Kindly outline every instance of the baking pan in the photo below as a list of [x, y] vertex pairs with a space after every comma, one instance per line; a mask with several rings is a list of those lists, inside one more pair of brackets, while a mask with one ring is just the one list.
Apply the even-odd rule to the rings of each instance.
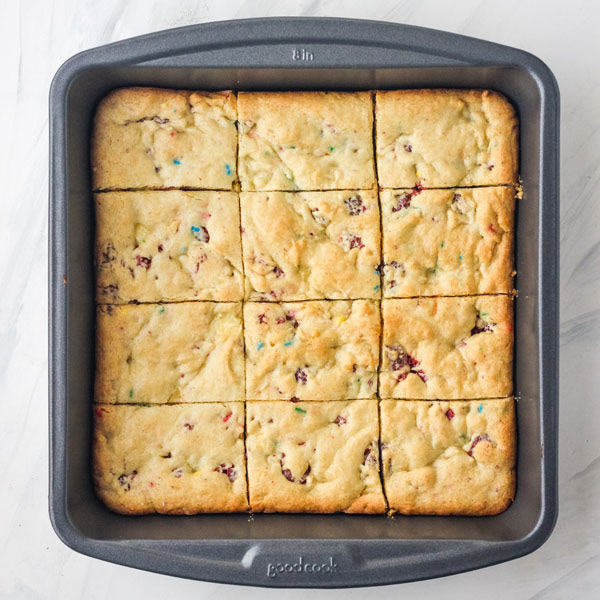
[[[558, 380], [557, 323], [558, 310], [559, 94], [553, 74], [540, 60], [522, 51], [466, 37], [410, 26], [367, 21], [323, 18], [278, 18], [208, 23], [151, 34], [84, 52], [68, 60], [57, 72], [50, 91], [50, 329], [49, 333], [50, 387], [50, 515], [56, 533], [68, 546], [82, 553], [116, 563], [189, 578], [248, 585], [292, 587], [337, 587], [388, 584], [446, 575], [506, 561], [536, 550], [551, 534], [557, 515], [557, 402]], [[525, 194], [518, 204], [516, 258], [518, 295], [515, 305], [515, 389], [518, 399], [517, 499], [505, 513], [491, 517], [452, 517], [259, 514], [127, 517], [110, 512], [95, 496], [90, 475], [91, 412], [94, 360], [93, 207], [89, 167], [89, 141], [92, 116], [99, 99], [113, 88], [133, 85], [210, 90], [359, 90], [430, 87], [490, 88], [504, 93], [516, 107], [520, 120], [520, 168]]]

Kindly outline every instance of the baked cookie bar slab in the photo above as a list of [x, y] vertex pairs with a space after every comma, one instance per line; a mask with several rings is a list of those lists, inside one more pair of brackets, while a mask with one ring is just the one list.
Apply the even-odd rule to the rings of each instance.
[[510, 295], [446, 298], [386, 299], [382, 301], [383, 330], [382, 335], [382, 366], [380, 375], [379, 394], [384, 398], [425, 399], [460, 399], [504, 397], [512, 393], [513, 327], [513, 300]]
[[194, 302], [182, 304], [100, 305], [97, 309], [95, 402], [111, 404], [132, 403], [155, 404], [195, 402], [240, 401], [244, 400], [244, 369], [241, 303], [214, 303]]
[[515, 193], [512, 187], [490, 187], [486, 188], [461, 188], [450, 190], [385, 190], [381, 192], [383, 248], [383, 288], [385, 297], [447, 296], [474, 294], [507, 293], [513, 290], [513, 236]]
[[380, 322], [378, 302], [365, 300], [349, 301], [340, 300], [280, 303], [244, 303], [244, 324], [246, 347], [246, 391], [248, 400], [333, 400], [359, 398], [372, 398], [376, 395]]
[[504, 511], [514, 499], [516, 439], [514, 401], [509, 398], [500, 400], [436, 402], [422, 402], [391, 400], [381, 400], [381, 445], [385, 492], [391, 510], [402, 514], [471, 515], [493, 515]]
[[247, 407], [247, 434], [248, 474], [251, 510], [269, 512], [310, 512], [327, 513], [343, 511], [350, 513], [383, 513], [386, 508], [379, 475], [378, 422], [377, 404], [366, 399], [346, 402], [248, 402]]
[[380, 242], [378, 198], [375, 191], [330, 191], [326, 192], [241, 192], [242, 237], [246, 283], [246, 295], [252, 300], [290, 300], [360, 298], [377, 298], [380, 294], [379, 262]]
[[164, 191], [134, 191], [95, 194], [96, 220], [95, 260], [97, 273], [96, 284], [96, 300], [101, 303], [126, 303], [133, 300], [143, 302], [194, 300], [239, 301], [243, 296], [243, 285], [238, 197], [232, 192]]
[[236, 126], [236, 98], [233, 92], [195, 92], [150, 88], [122, 88], [109, 93], [100, 103], [95, 116], [91, 150], [93, 185], [95, 190], [116, 189], [186, 187], [210, 189], [231, 189], [236, 178], [237, 131]]
[[422, 89], [417, 90], [377, 91], [376, 96], [376, 145], [379, 185], [385, 188], [408, 188], [420, 185], [427, 187], [447, 187], [513, 184], [517, 182], [518, 158], [518, 124], [514, 109], [501, 94], [487, 90]]
[[93, 468], [96, 491], [101, 500], [114, 511], [126, 514], [164, 513], [179, 514], [243, 511], [248, 508], [244, 448], [244, 404], [231, 402], [196, 405], [156, 406], [117, 406], [95, 405], [94, 410], [95, 431], [94, 435]]
[[238, 97], [239, 141], [239, 173], [243, 191], [287, 190], [369, 189], [375, 186], [372, 134], [373, 113], [372, 98], [370, 92], [341, 93], [331, 92], [247, 93], [240, 92]]

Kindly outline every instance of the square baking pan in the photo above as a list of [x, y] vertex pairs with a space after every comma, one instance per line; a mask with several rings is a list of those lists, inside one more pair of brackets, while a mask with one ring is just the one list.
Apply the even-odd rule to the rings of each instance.
[[[550, 535], [557, 517], [558, 311], [559, 94], [553, 74], [541, 61], [526, 52], [462, 36], [410, 26], [367, 21], [324, 18], [272, 18], [202, 24], [143, 36], [84, 52], [68, 60], [56, 74], [50, 92], [50, 235], [49, 247], [50, 359], [50, 515], [56, 533], [68, 546], [84, 554], [125, 565], [194, 579], [249, 585], [293, 587], [338, 587], [389, 584], [446, 575], [502, 562], [536, 550]], [[363, 90], [435, 87], [495, 89], [509, 97], [520, 118], [520, 169], [525, 197], [518, 202], [516, 259], [518, 296], [515, 303], [515, 392], [517, 397], [518, 439], [517, 491], [515, 502], [506, 512], [494, 517], [459, 517], [256, 514], [200, 515], [185, 517], [157, 515], [130, 517], [112, 513], [95, 497], [90, 472], [91, 418], [94, 366], [94, 328], [93, 207], [89, 163], [89, 145], [92, 116], [99, 100], [113, 88], [136, 85], [205, 90]]]

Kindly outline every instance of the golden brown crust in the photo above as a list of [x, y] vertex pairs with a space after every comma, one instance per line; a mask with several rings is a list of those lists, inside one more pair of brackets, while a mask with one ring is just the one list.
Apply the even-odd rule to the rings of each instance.
[[513, 397], [501, 400], [440, 402], [388, 400], [381, 401], [381, 427], [382, 455], [385, 491], [391, 511], [404, 514], [469, 515], [473, 516], [494, 515], [506, 510], [515, 497], [516, 426]]
[[238, 198], [234, 192], [149, 191], [100, 193], [95, 195], [96, 219], [95, 259], [96, 267], [96, 300], [101, 303], [153, 302], [189, 300], [238, 301], [243, 298], [243, 283]]
[[509, 187], [487, 188], [457, 188], [450, 190], [427, 190], [416, 193], [410, 190], [385, 190], [381, 192], [382, 218], [384, 297], [445, 296], [498, 293], [510, 293], [513, 288], [514, 189]]
[[513, 328], [513, 299], [510, 295], [447, 298], [387, 299], [382, 300], [383, 334], [382, 365], [380, 373], [379, 393], [383, 397], [413, 399], [462, 399], [506, 397], [512, 392]]
[[101, 100], [95, 115], [91, 147], [91, 161], [94, 190], [184, 187], [211, 189], [231, 189], [236, 176], [236, 98], [234, 92], [194, 92], [153, 88], [134, 87], [114, 90]]
[[240, 401], [244, 399], [244, 371], [241, 303], [212, 303], [196, 302], [164, 305], [150, 304], [111, 306], [98, 306], [97, 313], [95, 401], [99, 403], [134, 403], [155, 404], [189, 402]]
[[335, 400], [374, 397], [376, 393], [379, 337], [380, 333], [379, 307], [375, 301], [341, 301], [314, 301], [282, 303], [245, 303], [244, 308], [244, 324], [246, 347], [246, 393], [249, 400], [288, 400], [295, 397], [304, 400]]
[[372, 134], [373, 111], [371, 94], [367, 92], [342, 93], [334, 92], [240, 92], [238, 98], [238, 115], [240, 130], [239, 153], [239, 172], [242, 189], [246, 191], [282, 190], [372, 189], [375, 185]]
[[[97, 367], [95, 391], [94, 479], [98, 495], [111, 509], [122, 514], [228, 512], [249, 510], [248, 493], [254, 511], [382, 514], [387, 509], [379, 475], [379, 452], [383, 454], [385, 483], [392, 513], [490, 515], [507, 509], [515, 495], [515, 421], [513, 399], [494, 400], [512, 393], [513, 320], [511, 296], [512, 292], [514, 208], [518, 164], [516, 115], [507, 98], [488, 90], [408, 90], [376, 92], [376, 107], [371, 92], [231, 93], [196, 92], [125, 87], [102, 99], [95, 117], [91, 153], [96, 206], [97, 328]], [[373, 137], [374, 111], [382, 225], [377, 200]], [[244, 442], [248, 448], [250, 490], [246, 485]], [[381, 433], [377, 397], [402, 399], [380, 401]], [[168, 189], [174, 187], [210, 190], [199, 192]], [[249, 418], [244, 441], [244, 410]]]
[[246, 283], [246, 296], [252, 300], [302, 300], [313, 299], [376, 298], [380, 296], [378, 267], [380, 260], [379, 208], [376, 191], [329, 192], [241, 192], [242, 237]]
[[376, 142], [379, 185], [386, 188], [408, 188], [421, 184], [427, 187], [449, 187], [483, 185], [516, 184], [518, 172], [518, 121], [513, 107], [503, 95], [490, 90], [421, 89], [412, 90], [378, 91], [376, 95]]
[[155, 513], [178, 514], [193, 514], [203, 512], [237, 512], [247, 510], [246, 470], [244, 456], [244, 403], [211, 403], [205, 404], [148, 407], [95, 405], [94, 412], [93, 472], [97, 496], [113, 511], [130, 515]]
[[319, 512], [384, 513], [386, 508], [379, 475], [378, 430], [377, 403], [371, 400], [358, 400], [347, 402], [248, 402], [247, 407], [247, 434], [248, 474], [251, 510], [259, 512]]

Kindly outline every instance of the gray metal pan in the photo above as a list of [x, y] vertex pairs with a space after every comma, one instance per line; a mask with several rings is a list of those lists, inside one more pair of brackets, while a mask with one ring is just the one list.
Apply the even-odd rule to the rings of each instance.
[[[524, 555], [539, 547], [551, 533], [557, 516], [558, 310], [559, 91], [552, 73], [541, 61], [526, 52], [474, 39], [411, 26], [352, 20], [301, 18], [279, 18], [212, 23], [160, 32], [90, 50], [68, 60], [56, 74], [50, 92], [50, 346], [50, 516], [57, 534], [68, 546], [89, 556], [157, 572], [210, 581], [263, 586], [334, 587], [386, 584], [435, 577], [482, 567]], [[525, 194], [518, 206], [516, 259], [518, 296], [516, 300], [515, 390], [518, 397], [518, 489], [515, 502], [505, 513], [492, 517], [387, 517], [335, 515], [222, 515], [125, 517], [110, 512], [94, 495], [90, 476], [91, 404], [94, 366], [93, 216], [88, 153], [91, 118], [99, 99], [114, 87], [144, 85], [193, 89], [275, 90], [346, 90], [429, 87], [490, 88], [504, 93], [518, 110], [520, 121], [520, 166]]]

